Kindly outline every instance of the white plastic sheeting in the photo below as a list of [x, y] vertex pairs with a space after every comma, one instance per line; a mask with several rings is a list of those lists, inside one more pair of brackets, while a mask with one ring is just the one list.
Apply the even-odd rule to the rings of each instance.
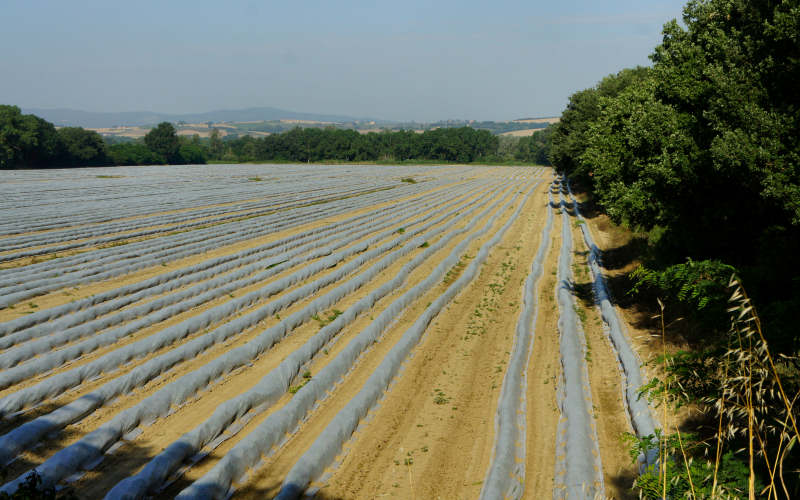
[[[38, 438], [82, 417], [119, 394], [127, 392], [153, 378], [178, 362], [193, 357], [215, 343], [220, 342], [280, 310], [353, 272], [363, 264], [451, 217], [463, 208], [457, 207], [416, 228], [407, 230], [394, 239], [372, 250], [367, 250], [370, 242], [357, 244], [346, 252], [359, 255], [326, 276], [300, 287], [255, 311], [221, 326], [147, 362], [128, 374], [106, 383], [98, 389], [46, 415], [24, 424], [0, 438], [0, 461], [11, 459], [22, 449], [35, 443]], [[46, 487], [90, 464], [124, 434], [140, 424], [166, 414], [172, 406], [179, 404], [224, 374], [250, 361], [316, 313], [323, 310], [364, 284], [372, 277], [367, 273], [362, 273], [266, 330], [247, 344], [227, 352], [212, 362], [174, 381], [147, 398], [141, 403], [119, 414], [110, 421], [56, 454], [36, 469]], [[337, 260], [338, 254], [322, 259], [317, 263], [269, 285], [282, 290], [290, 283], [305, 280], [313, 273], [310, 268], [330, 268]], [[118, 362], [126, 358], [124, 352], [138, 343], [134, 343], [96, 361], [108, 359]], [[13, 492], [24, 480], [24, 475], [4, 485], [0, 491]], [[187, 326], [178, 326], [173, 333], [171, 327], [152, 337], [158, 337], [167, 332], [178, 338]], [[72, 372], [84, 370], [91, 363], [52, 378], [59, 381]], [[42, 392], [51, 392], [54, 381], [46, 386], [41, 384], [34, 386]], [[373, 243], [385, 238], [387, 234], [379, 234], [369, 241]], [[27, 390], [22, 390], [4, 399], [2, 404]], [[182, 323], [194, 326], [196, 317]], [[389, 265], [388, 260], [383, 267], [375, 270], [373, 275]], [[149, 339], [144, 339], [142, 346], [150, 346]], [[207, 323], [201, 317], [199, 323], [203, 328]], [[224, 309], [239, 298], [219, 307]]]
[[542, 231], [538, 249], [522, 288], [522, 308], [516, 325], [514, 341], [507, 370], [502, 385], [495, 422], [495, 439], [493, 455], [480, 495], [482, 500], [507, 499], [517, 499], [523, 496], [526, 465], [525, 461], [526, 441], [526, 407], [527, 369], [535, 338], [535, 327], [538, 310], [537, 283], [543, 272], [543, 264], [548, 251], [553, 220], [552, 204], [548, 203], [546, 224]]
[[559, 312], [558, 326], [560, 337], [560, 350], [562, 369], [562, 377], [559, 394], [559, 404], [561, 413], [556, 442], [557, 457], [553, 498], [558, 499], [578, 499], [602, 497], [604, 492], [603, 478], [587, 368], [585, 338], [575, 308], [571, 267], [573, 247], [569, 216], [564, 198], [566, 190], [562, 183], [559, 187], [561, 194], [560, 209], [562, 217], [562, 242], [558, 265], [557, 301]]
[[[653, 418], [646, 398], [638, 395], [643, 383], [640, 367], [640, 362], [630, 343], [611, 300], [605, 277], [602, 271], [602, 254], [592, 238], [589, 228], [579, 210], [578, 204], [575, 200], [568, 182], [567, 185], [576, 217], [583, 222], [580, 227], [585, 242], [590, 251], [589, 256], [589, 262], [593, 280], [594, 297], [603, 319], [606, 332], [610, 339], [618, 358], [624, 377], [624, 399], [634, 431], [641, 438], [655, 435], [656, 423]], [[657, 448], [652, 448], [647, 456], [643, 454], [639, 457], [640, 465], [645, 466], [653, 466], [659, 457]]]
[[[383, 217], [370, 222], [364, 222], [349, 228], [342, 228], [326, 237], [293, 249], [297, 245], [290, 243], [271, 249], [272, 258], [258, 262], [178, 292], [106, 317], [87, 322], [55, 333], [0, 353], [0, 369], [6, 369], [58, 346], [91, 335], [97, 331], [122, 322], [128, 322], [123, 326], [49, 355], [43, 355], [28, 366], [29, 370], [18, 369], [22, 373], [13, 379], [13, 370], [5, 372], [0, 377], [0, 389], [35, 374], [40, 373], [121, 338], [180, 313], [264, 280], [294, 266], [328, 254], [331, 250], [399, 222], [395, 219]], [[52, 325], [46, 325], [41, 328], [16, 333], [0, 338], [0, 348], [9, 346], [20, 340], [28, 340], [41, 332], [49, 333], [53, 331]], [[402, 211], [407, 218], [429, 209], [430, 204], [420, 203], [411, 210]], [[173, 286], [172, 282], [151, 289], [151, 294], [159, 295], [165, 293]], [[221, 268], [203, 273], [211, 276], [221, 273]], [[323, 249], [305, 253], [317, 247]], [[85, 311], [83, 315], [88, 316], [93, 312]], [[243, 264], [239, 261], [231, 264]], [[223, 266], [224, 271], [230, 266]]]
[[[291, 235], [272, 242], [247, 249], [231, 254], [207, 260], [196, 265], [164, 273], [149, 279], [100, 293], [55, 307], [35, 312], [0, 324], [0, 349], [11, 345], [4, 336], [68, 315], [62, 323], [40, 326], [40, 332], [48, 332], [69, 328], [152, 295], [155, 285], [166, 285], [167, 289], [158, 288], [160, 294], [219, 274], [269, 256], [282, 249], [277, 247], [292, 248], [288, 245], [311, 242], [329, 234], [361, 224], [374, 217], [386, 214], [390, 215], [412, 204], [434, 202], [442, 196], [439, 192], [435, 192], [411, 200], [392, 204], [382, 209], [350, 218], [342, 222]], [[319, 217], [333, 215], [329, 211]], [[27, 338], [39, 336], [38, 332]]]
[[[448, 287], [446, 291], [432, 302], [410, 328], [406, 331], [365, 383], [361, 390], [333, 419], [308, 450], [291, 469], [283, 483], [278, 499], [284, 500], [298, 498], [312, 480], [320, 475], [326, 466], [330, 465], [355, 430], [358, 424], [384, 393], [407, 357], [420, 340], [430, 323], [447, 304], [470, 282], [476, 277], [490, 250], [498, 244], [508, 229], [516, 220], [535, 185], [525, 190], [521, 201], [502, 227], [483, 245], [461, 275]], [[180, 494], [178, 498], [222, 498], [227, 489], [224, 485], [203, 478]], [[438, 272], [443, 273], [457, 262], [460, 255], [454, 252], [438, 266]], [[478, 231], [482, 234], [488, 232], [507, 206], [519, 198], [519, 194], [489, 220], [485, 226]], [[264, 448], [256, 448], [247, 458], [256, 458]], [[257, 429], [251, 436], [258, 440]]]
[[[229, 430], [225, 437], [231, 437], [230, 427], [247, 413], [248, 418], [267, 409], [283, 394], [287, 391], [303, 365], [309, 361], [346, 326], [354, 321], [359, 314], [369, 310], [379, 300], [402, 285], [411, 272], [458, 235], [464, 233], [498, 204], [499, 199], [461, 228], [451, 230], [411, 260], [392, 278], [348, 308], [332, 322], [325, 326], [302, 346], [290, 355], [249, 390], [219, 406], [210, 418], [169, 446], [144, 467], [140, 473], [121, 482], [109, 492], [106, 499], [129, 499], [140, 498], [159, 487], [183, 462], [196, 454], [209, 452], [208, 446], [213, 440], [213, 446], [218, 446], [222, 441], [218, 438], [224, 431]], [[287, 406], [270, 418], [281, 422], [276, 429], [289, 429], [309, 410], [316, 400], [306, 396], [308, 389], [303, 388]], [[315, 390], [314, 394], [319, 395], [322, 387], [318, 381], [330, 388], [341, 375], [331, 368], [323, 371], [314, 377]], [[429, 234], [413, 239], [408, 245], [408, 250], [416, 248], [433, 236]], [[482, 205], [475, 205], [460, 214], [460, 218], [467, 218]], [[273, 439], [280, 439], [281, 433], [277, 431], [266, 435]], [[345, 363], [333, 364], [343, 370], [348, 367]], [[402, 301], [407, 302], [410, 297], [403, 297]], [[394, 311], [396, 307], [389, 306], [390, 311]], [[227, 473], [232, 471], [228, 468], [223, 468]], [[262, 441], [261, 445], [271, 447]], [[364, 348], [367, 344], [358, 344]]]

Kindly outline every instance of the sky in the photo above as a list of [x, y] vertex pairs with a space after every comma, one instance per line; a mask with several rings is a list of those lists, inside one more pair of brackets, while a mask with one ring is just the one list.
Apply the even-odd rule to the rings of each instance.
[[296, 111], [404, 121], [430, 121], [452, 119], [501, 120], [559, 115], [573, 92], [593, 85], [602, 77], [626, 67], [649, 64], [648, 56], [660, 41], [663, 23], [680, 16], [684, 0], [531, 0], [323, 1], [147, 0], [125, 1], [1, 0], [0, 5], [0, 103], [29, 108], [69, 108], [90, 111], [149, 111], [183, 113], [266, 106]]

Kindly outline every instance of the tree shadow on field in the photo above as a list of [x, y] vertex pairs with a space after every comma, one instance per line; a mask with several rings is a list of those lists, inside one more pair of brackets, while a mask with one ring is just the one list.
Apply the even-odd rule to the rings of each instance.
[[609, 481], [618, 492], [624, 492], [624, 495], [617, 500], [633, 500], [639, 498], [639, 497], [633, 487], [637, 475], [630, 471], [626, 471], [610, 476]]
[[145, 448], [136, 445], [131, 442], [125, 442], [116, 450], [102, 456], [102, 460], [64, 480], [54, 486], [41, 483], [36, 472], [36, 468], [50, 458], [58, 451], [63, 449], [82, 436], [77, 431], [66, 429], [58, 433], [44, 438], [39, 445], [22, 453], [13, 461], [0, 469], [0, 479], [3, 484], [18, 478], [25, 478], [28, 483], [23, 485], [13, 498], [23, 498], [27, 500], [52, 499], [78, 499], [101, 498], [119, 481], [126, 477], [153, 458], [153, 454]]

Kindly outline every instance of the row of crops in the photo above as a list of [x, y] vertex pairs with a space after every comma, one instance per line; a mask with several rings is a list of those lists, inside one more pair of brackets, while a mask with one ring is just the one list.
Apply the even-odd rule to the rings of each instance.
[[[158, 168], [72, 169], [66, 182], [58, 171], [14, 171], [0, 188], [0, 209], [9, 214], [0, 225], [0, 463], [9, 474], [0, 492], [13, 493], [34, 468], [44, 487], [71, 487], [89, 497], [124, 498], [225, 498], [251, 484], [259, 473], [285, 462], [280, 482], [270, 486], [269, 495], [294, 499], [334, 470], [369, 415], [374, 414], [443, 313], [454, 307], [525, 224], [531, 210], [545, 214], [534, 259], [525, 263], [516, 331], [511, 333], [509, 363], [498, 395], [492, 457], [481, 491], [482, 498], [522, 497], [525, 481], [526, 394], [531, 352], [535, 347], [540, 281], [555, 234], [553, 211], [562, 216], [558, 295], [564, 429], [556, 436], [567, 457], [556, 465], [566, 471], [560, 488], [579, 487], [602, 493], [602, 475], [592, 425], [580, 334], [568, 285], [572, 254], [568, 187], [540, 168], [354, 167], [244, 165]], [[635, 355], [627, 345], [604, 287], [598, 289], [598, 304], [616, 337], [631, 396], [641, 382]], [[644, 435], [654, 427], [646, 410], [630, 399], [635, 430]], [[598, 287], [603, 287], [598, 252], [586, 231], [587, 245], [594, 248]]]

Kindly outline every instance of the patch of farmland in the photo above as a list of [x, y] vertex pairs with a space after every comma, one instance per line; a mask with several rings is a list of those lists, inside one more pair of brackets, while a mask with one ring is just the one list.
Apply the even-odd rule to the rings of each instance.
[[[617, 357], [628, 372], [633, 359], [606, 295], [597, 296], [603, 320], [612, 325], [610, 341], [599, 347], [612, 366], [587, 369], [583, 333], [570, 292], [573, 251], [571, 219], [580, 215], [570, 203], [567, 188], [545, 167], [215, 165], [8, 172], [0, 191], [0, 399], [0, 461], [8, 476], [0, 491], [12, 492], [34, 468], [45, 486], [72, 489], [85, 498], [265, 498], [295, 498], [304, 492], [321, 492], [327, 498], [533, 496], [529, 483], [556, 491], [604, 490], [602, 464], [615, 428], [596, 434], [591, 400], [593, 380], [620, 379]], [[652, 428], [640, 423], [645, 407], [632, 410], [634, 427], [640, 433]], [[602, 286], [598, 254], [592, 254], [592, 277]], [[547, 469], [531, 479], [531, 463]], [[622, 414], [634, 402], [616, 404]]]

